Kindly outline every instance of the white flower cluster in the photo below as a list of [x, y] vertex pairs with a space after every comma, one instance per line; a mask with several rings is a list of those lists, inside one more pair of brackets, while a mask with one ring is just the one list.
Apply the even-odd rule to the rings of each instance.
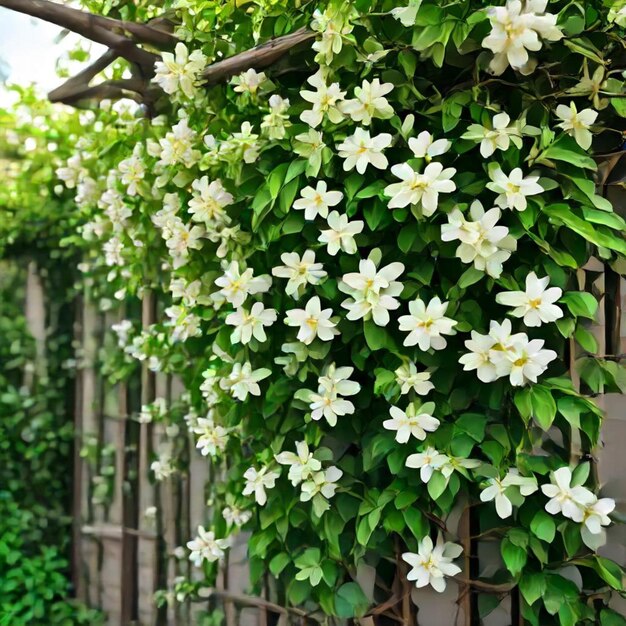
[[475, 331], [471, 331], [471, 339], [465, 341], [465, 346], [470, 352], [462, 356], [458, 361], [464, 366], [464, 370], [471, 371], [476, 370], [477, 377], [483, 382], [492, 382], [501, 377], [508, 377], [512, 386], [521, 386], [531, 382], [537, 382], [538, 377], [547, 369], [549, 363], [557, 358], [557, 353], [552, 350], [543, 348], [544, 340], [536, 339], [531, 341], [525, 333], [512, 333], [511, 321], [507, 319], [500, 323], [491, 320], [489, 334], [483, 335]]
[[313, 501], [313, 506], [320, 517], [329, 507], [328, 500], [334, 496], [337, 488], [337, 482], [344, 473], [334, 465], [323, 470], [320, 461], [315, 458], [314, 453], [309, 450], [308, 444], [304, 441], [296, 442], [296, 453], [284, 451], [274, 457], [279, 464], [289, 466], [288, 478], [294, 486], [301, 485], [300, 501], [304, 502]]
[[497, 279], [502, 274], [504, 262], [508, 260], [517, 247], [517, 241], [509, 234], [509, 230], [506, 226], [498, 225], [501, 213], [497, 206], [485, 212], [480, 200], [475, 200], [470, 207], [470, 221], [466, 218], [458, 207], [448, 214], [448, 224], [441, 224], [441, 238], [443, 242], [454, 241], [460, 241], [455, 254], [464, 263], [473, 263], [475, 268]]
[[338, 367], [332, 362], [326, 369], [325, 373], [318, 378], [318, 387], [317, 392], [308, 392], [306, 400], [310, 403], [311, 419], [317, 421], [324, 418], [330, 426], [336, 426], [338, 417], [355, 413], [354, 403], [344, 398], [357, 395], [361, 389], [360, 384], [349, 379], [355, 369], [351, 367]]
[[581, 534], [584, 542], [592, 549], [596, 549], [605, 543], [603, 527], [610, 524], [609, 514], [613, 512], [616, 505], [614, 500], [610, 498], [603, 498], [599, 499], [589, 490], [581, 485], [572, 485], [573, 475], [570, 469], [562, 466], [551, 474], [551, 484], [541, 485], [541, 491], [550, 499], [545, 508], [548, 513], [555, 515], [559, 513], [575, 522], [583, 524]]
[[505, 6], [489, 7], [488, 13], [492, 28], [491, 32], [482, 42], [482, 46], [492, 51], [494, 55], [489, 67], [492, 73], [496, 75], [502, 74], [509, 65], [514, 69], [525, 75], [532, 73], [536, 66], [536, 60], [528, 54], [529, 50], [534, 53], [542, 48], [542, 41], [558, 41], [564, 36], [556, 24], [557, 16], [546, 12], [548, 0], [507, 0]]

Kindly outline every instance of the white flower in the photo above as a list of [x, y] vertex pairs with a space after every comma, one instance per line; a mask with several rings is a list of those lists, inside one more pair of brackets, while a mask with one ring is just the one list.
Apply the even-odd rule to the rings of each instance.
[[215, 284], [221, 288], [219, 294], [235, 307], [240, 307], [249, 295], [267, 292], [271, 286], [272, 280], [269, 275], [262, 275], [254, 278], [253, 270], [249, 268], [240, 273], [239, 264], [237, 261], [232, 261], [225, 270], [224, 275], [215, 280]]
[[234, 364], [230, 374], [226, 377], [220, 380], [220, 387], [224, 390], [230, 392], [233, 397], [244, 402], [248, 395], [261, 396], [261, 391], [258, 382], [270, 376], [271, 370], [264, 368], [253, 370], [249, 361], [242, 364], [238, 362]]
[[111, 326], [111, 330], [117, 335], [118, 343], [119, 347], [123, 348], [127, 345], [130, 333], [133, 329], [132, 321], [125, 319]]
[[206, 531], [204, 527], [200, 525], [197, 530], [197, 537], [187, 543], [187, 547], [191, 552], [189, 558], [196, 567], [200, 567], [203, 561], [213, 562], [221, 559], [225, 556], [225, 551], [229, 546], [229, 539], [216, 539], [214, 531]]
[[232, 152], [233, 159], [239, 155], [245, 163], [253, 163], [257, 160], [259, 152], [258, 134], [253, 133], [253, 128], [250, 122], [246, 121], [241, 124], [240, 132], [233, 133], [230, 141], [222, 144], [222, 150], [226, 153]]
[[284, 138], [286, 133], [286, 128], [291, 125], [287, 111], [289, 109], [290, 103], [288, 99], [284, 99], [280, 96], [274, 93], [269, 99], [268, 103], [270, 107], [270, 112], [264, 116], [261, 124], [261, 128], [269, 139], [279, 140]]
[[277, 321], [277, 314], [276, 310], [271, 308], [265, 309], [263, 303], [259, 302], [255, 302], [249, 312], [245, 308], [241, 307], [226, 317], [225, 323], [236, 327], [230, 337], [232, 342], [246, 344], [254, 337], [257, 341], [262, 342], [266, 341], [267, 336], [263, 327], [270, 326]]
[[173, 305], [165, 309], [165, 314], [170, 318], [165, 325], [172, 328], [171, 338], [172, 342], [185, 341], [191, 337], [199, 336], [201, 333], [200, 322], [200, 318], [194, 314], [189, 312], [184, 306]]
[[356, 395], [360, 390], [360, 384], [350, 380], [350, 376], [354, 373], [354, 368], [349, 366], [336, 367], [335, 363], [331, 363], [325, 370], [323, 375], [318, 380], [319, 390], [326, 389], [343, 396], [349, 396]]
[[463, 364], [465, 371], [477, 370], [477, 377], [483, 382], [491, 382], [502, 376], [509, 375], [510, 371], [507, 366], [497, 364], [502, 361], [515, 360], [516, 356], [515, 345], [523, 345], [528, 342], [527, 336], [523, 333], [512, 334], [512, 328], [510, 320], [506, 319], [501, 324], [495, 321], [491, 321], [489, 335], [482, 335], [475, 331], [471, 331], [471, 339], [464, 342], [470, 352], [459, 359], [459, 363]]
[[344, 159], [343, 167], [344, 171], [349, 171], [355, 168], [359, 174], [363, 174], [369, 164], [378, 169], [386, 169], [388, 166], [388, 161], [382, 151], [390, 145], [393, 137], [388, 133], [381, 133], [372, 137], [371, 138], [369, 130], [361, 128], [356, 128], [354, 134], [346, 138], [341, 144], [337, 145], [338, 155]]
[[118, 169], [121, 175], [120, 179], [123, 184], [127, 186], [126, 193], [131, 196], [137, 195], [138, 191], [139, 183], [144, 179], [146, 168], [145, 164], [141, 155], [141, 145], [137, 144], [131, 156], [121, 161], [118, 165]]
[[317, 127], [322, 121], [325, 115], [332, 123], [338, 123], [343, 119], [343, 115], [338, 107], [344, 99], [345, 92], [341, 90], [338, 83], [326, 84], [322, 69], [320, 68], [317, 72], [308, 78], [307, 81], [317, 91], [302, 90], [300, 94], [302, 98], [313, 105], [312, 109], [304, 111], [300, 116], [301, 120], [313, 128]]
[[175, 468], [172, 464], [172, 460], [168, 453], [163, 453], [158, 460], [153, 461], [151, 464], [151, 468], [157, 481], [163, 481], [175, 473]]
[[242, 510], [234, 506], [230, 507], [225, 507], [222, 512], [222, 516], [229, 525], [233, 525], [239, 527], [243, 526], [251, 519], [252, 515], [251, 511], [246, 510]]
[[416, 407], [415, 403], [409, 404], [405, 412], [398, 407], [392, 406], [389, 411], [392, 419], [384, 420], [383, 427], [388, 430], [396, 431], [395, 440], [399, 443], [407, 443], [412, 436], [421, 441], [425, 440], [427, 433], [436, 431], [441, 422], [431, 414], [435, 408], [435, 404], [429, 401], [420, 407]]
[[198, 180], [193, 181], [192, 186], [193, 192], [193, 196], [189, 203], [189, 207], [188, 211], [192, 216], [193, 221], [204, 223], [207, 227], [218, 226], [222, 226], [230, 223], [231, 219], [224, 210], [225, 207], [233, 203], [233, 195], [225, 190], [220, 180], [218, 179], [209, 183], [208, 176], [204, 176]]
[[102, 246], [105, 258], [105, 264], [110, 267], [117, 266], [122, 266], [126, 264], [122, 253], [124, 249], [124, 245], [120, 238], [116, 236], [113, 236], [106, 242]]
[[330, 229], [321, 231], [318, 241], [327, 244], [327, 251], [329, 255], [335, 256], [340, 249], [349, 254], [354, 254], [357, 250], [357, 246], [354, 237], [363, 231], [364, 227], [364, 222], [359, 220], [349, 221], [347, 215], [333, 211], [328, 215], [327, 222]]
[[324, 471], [314, 473], [311, 480], [302, 483], [300, 501], [305, 502], [311, 500], [315, 495], [319, 494], [328, 500], [334, 496], [338, 487], [337, 483], [343, 474], [342, 470], [332, 465]]
[[242, 495], [246, 496], [254, 494], [255, 500], [261, 506], [265, 505], [267, 501], [266, 489], [270, 489], [274, 488], [276, 480], [280, 474], [274, 471], [270, 471], [268, 467], [262, 467], [258, 472], [254, 467], [250, 467], [246, 471], [243, 476], [246, 482]]
[[503, 479], [491, 478], [487, 480], [488, 486], [480, 493], [480, 501], [485, 502], [495, 500], [495, 506], [498, 516], [502, 519], [509, 517], [512, 513], [512, 503], [507, 494], [507, 490], [511, 491], [517, 488], [522, 496], [527, 496], [535, 492], [538, 488], [536, 481], [533, 477], [524, 477], [519, 475], [515, 469], [509, 471]]
[[199, 302], [206, 305], [209, 301], [205, 297], [200, 295], [202, 288], [202, 282], [199, 280], [188, 282], [183, 278], [172, 279], [170, 286], [170, 290], [174, 299], [182, 299], [184, 305], [190, 307]]
[[508, 376], [512, 386], [522, 386], [529, 382], [537, 383], [537, 379], [547, 368], [549, 363], [558, 357], [554, 350], [543, 349], [544, 340], [535, 339], [529, 341], [527, 336], [521, 332], [521, 337], [514, 342], [510, 350], [502, 351], [491, 350], [490, 356], [495, 365], [498, 376]]
[[322, 133], [311, 128], [309, 128], [308, 132], [299, 134], [294, 137], [293, 150], [298, 155], [303, 157], [308, 161], [307, 172], [310, 176], [316, 176], [322, 164], [322, 154], [325, 147], [324, 139]]
[[489, 335], [484, 335], [472, 330], [471, 333], [471, 339], [465, 341], [465, 346], [470, 352], [464, 355], [459, 358], [459, 363], [463, 365], [465, 371], [469, 371], [476, 370], [478, 379], [486, 383], [495, 381], [498, 377], [495, 365], [491, 359], [491, 352], [496, 344], [496, 340]]
[[199, 151], [193, 149], [197, 136], [196, 132], [189, 128], [187, 117], [177, 123], [165, 137], [159, 140], [161, 148], [160, 159], [156, 165], [163, 166], [168, 166], [180, 164], [190, 168], [198, 162], [201, 156]]
[[310, 393], [310, 399], [311, 419], [317, 421], [324, 417], [330, 426], [336, 426], [337, 422], [337, 418], [349, 414], [353, 414], [355, 410], [353, 403], [341, 397], [334, 391], [324, 388], [318, 393]]
[[340, 332], [335, 328], [337, 324], [330, 319], [333, 313], [331, 308], [322, 310], [319, 297], [314, 296], [307, 303], [304, 309], [294, 309], [287, 311], [287, 317], [284, 322], [289, 326], [298, 327], [297, 339], [307, 345], [313, 342], [314, 338], [318, 338], [322, 341], [330, 341]]
[[294, 202], [293, 208], [297, 210], [305, 210], [305, 220], [314, 220], [318, 215], [324, 218], [328, 217], [329, 207], [337, 206], [343, 197], [343, 193], [338, 191], [328, 191], [326, 182], [321, 180], [317, 182], [315, 189], [309, 186], [302, 189], [300, 198]]
[[332, 362], [326, 369], [324, 375], [318, 379], [318, 392], [310, 394], [309, 398], [311, 411], [311, 418], [316, 421], [324, 417], [331, 427], [337, 424], [337, 417], [354, 413], [355, 408], [352, 402], [346, 400], [342, 397], [357, 395], [361, 388], [360, 384], [349, 379], [355, 369], [351, 367], [337, 367]]
[[57, 169], [55, 173], [59, 179], [63, 181], [68, 189], [73, 189], [83, 177], [87, 175], [87, 171], [82, 162], [80, 154], [75, 154], [67, 160], [66, 165]]
[[352, 30], [352, 26], [349, 22], [350, 12], [345, 10], [345, 6], [338, 9], [327, 8], [323, 12], [316, 8], [313, 14], [314, 19], [311, 23], [311, 29], [318, 32], [322, 33], [322, 37], [313, 43], [312, 49], [318, 52], [315, 58], [320, 64], [329, 64], [332, 60], [334, 55], [341, 51], [343, 42], [343, 36], [349, 34]]
[[541, 38], [547, 41], [558, 41], [564, 35], [556, 25], [557, 16], [545, 12], [548, 0], [508, 0], [505, 6], [489, 7], [488, 13], [492, 28], [491, 32], [482, 42], [482, 46], [494, 52], [494, 57], [490, 64], [490, 69], [494, 74], [499, 75], [505, 71], [508, 65], [526, 75], [531, 73], [537, 62], [529, 56], [528, 51], [539, 51], [542, 46]]
[[220, 425], [216, 425], [211, 417], [207, 416], [206, 418], [198, 418], [193, 429], [194, 433], [199, 435], [196, 447], [204, 457], [208, 455], [213, 457], [224, 450], [228, 442], [228, 430]]
[[407, 394], [412, 390], [417, 394], [422, 396], [427, 395], [430, 391], [434, 389], [434, 384], [430, 382], [431, 374], [428, 372], [418, 372], [414, 362], [410, 361], [405, 363], [395, 370], [396, 381], [401, 387], [400, 394]]
[[202, 239], [206, 237], [206, 231], [204, 227], [197, 225], [193, 226], [184, 224], [180, 218], [176, 218], [176, 221], [170, 224], [171, 228], [170, 237], [167, 239], [166, 244], [174, 260], [173, 267], [177, 269], [187, 263], [190, 250], [202, 248]]
[[560, 513], [578, 523], [583, 522], [586, 507], [595, 503], [596, 498], [592, 492], [582, 486], [571, 487], [572, 473], [568, 467], [562, 467], [551, 473], [551, 484], [541, 485], [541, 490], [550, 500], [545, 506], [546, 511], [554, 515]]
[[234, 90], [235, 92], [244, 93], [249, 93], [255, 95], [259, 89], [267, 79], [267, 78], [264, 72], [257, 73], [255, 69], [249, 68], [248, 70], [232, 78], [231, 83], [235, 85]]
[[125, 204], [121, 193], [114, 189], [107, 189], [101, 196], [98, 202], [98, 206], [103, 209], [105, 213], [112, 223], [115, 230], [121, 230], [132, 213], [131, 209]]
[[364, 79], [361, 87], [355, 87], [354, 92], [356, 98], [345, 102], [341, 108], [346, 115], [350, 116], [353, 121], [369, 125], [373, 118], [386, 119], [391, 118], [395, 112], [384, 96], [390, 93], [394, 87], [392, 83], [380, 83], [379, 78], [374, 78], [371, 83]]
[[439, 452], [433, 447], [427, 447], [424, 452], [412, 454], [407, 458], [405, 464], [407, 468], [420, 469], [420, 478], [424, 483], [428, 483], [435, 470], [439, 470], [450, 462], [450, 458], [446, 455]]
[[412, 567], [407, 576], [408, 581], [415, 581], [416, 588], [422, 588], [430, 584], [436, 592], [443, 592], [446, 587], [445, 576], [454, 576], [462, 571], [460, 567], [454, 564], [453, 560], [461, 555], [463, 549], [460, 545], [444, 541], [441, 535], [439, 535], [435, 547], [429, 535], [425, 537], [419, 542], [417, 554], [408, 552], [402, 554], [402, 559]]
[[427, 217], [433, 214], [438, 206], [440, 193], [450, 193], [456, 190], [456, 184], [451, 179], [457, 171], [453, 168], [444, 168], [439, 162], [433, 162], [428, 164], [422, 174], [416, 172], [408, 163], [393, 165], [390, 171], [403, 182], [389, 184], [384, 191], [385, 195], [391, 198], [388, 204], [389, 209], [402, 208], [411, 205], [421, 205], [423, 215]]
[[572, 136], [581, 148], [587, 150], [591, 147], [593, 136], [589, 129], [591, 125], [595, 123], [598, 113], [592, 109], [588, 108], [578, 112], [575, 104], [572, 100], [569, 107], [565, 105], [558, 105], [556, 109], [556, 116], [563, 121], [556, 126], [561, 128], [568, 134]]
[[394, 262], [378, 270], [375, 261], [369, 258], [359, 262], [359, 273], [349, 273], [344, 275], [338, 285], [340, 291], [347, 294], [351, 297], [342, 302], [342, 306], [348, 310], [347, 319], [354, 321], [362, 318], [366, 319], [371, 315], [375, 323], [380, 326], [386, 326], [390, 320], [389, 311], [397, 309], [400, 305], [396, 298], [403, 290], [403, 284], [396, 280], [405, 269], [402, 263]]
[[584, 511], [583, 524], [591, 534], [596, 535], [602, 533], [602, 526], [608, 526], [611, 522], [608, 515], [614, 511], [616, 504], [614, 500], [610, 498], [601, 498], [586, 507]]
[[308, 283], [314, 285], [321, 283], [319, 282], [327, 276], [326, 270], [324, 272], [322, 263], [315, 263], [315, 252], [311, 250], [306, 250], [301, 257], [295, 252], [281, 254], [281, 259], [284, 265], [276, 267], [272, 269], [272, 275], [281, 278], [287, 278], [288, 282], [285, 288], [285, 293], [296, 299], [302, 296]]
[[467, 220], [460, 210], [456, 208], [448, 214], [448, 224], [441, 224], [441, 235], [442, 241], [450, 241], [457, 240], [461, 242], [456, 251], [456, 255], [463, 263], [473, 263], [475, 268], [485, 272], [494, 278], [498, 278], [503, 270], [502, 264], [510, 258], [512, 251], [516, 250], [517, 244], [516, 240], [510, 235], [507, 227], [496, 225], [502, 213], [496, 206], [485, 213], [481, 201], [475, 200], [470, 207], [470, 215], [474, 221]]
[[507, 177], [499, 166], [489, 167], [489, 175], [492, 181], [486, 184], [487, 188], [499, 194], [495, 202], [501, 208], [508, 208], [523, 211], [527, 208], [527, 197], [538, 194], [543, 193], [544, 189], [538, 184], [539, 176], [529, 176], [524, 178], [521, 168], [514, 168]]
[[401, 316], [398, 321], [400, 330], [410, 334], [405, 338], [403, 345], [408, 346], [418, 345], [420, 350], [425, 351], [430, 349], [441, 350], [446, 347], [448, 341], [441, 335], [456, 335], [454, 328], [458, 322], [444, 315], [448, 306], [448, 302], [441, 302], [440, 297], [435, 297], [427, 304], [419, 298], [409, 303], [409, 309], [410, 315]]
[[289, 452], [282, 452], [275, 456], [276, 461], [281, 464], [290, 466], [288, 477], [294, 487], [311, 477], [316, 472], [321, 471], [321, 462], [313, 457], [313, 452], [310, 452], [308, 445], [305, 441], [296, 442], [296, 449], [297, 453]]
[[563, 311], [554, 304], [562, 295], [562, 290], [557, 287], [547, 288], [550, 280], [548, 276], [539, 279], [533, 271], [527, 275], [525, 283], [526, 289], [522, 291], [503, 292], [496, 295], [496, 302], [506, 306], [516, 307], [510, 314], [515, 317], [522, 317], [527, 327], [537, 327], [544, 323], [553, 322], [563, 317]]
[[492, 156], [497, 149], [504, 151], [509, 148], [512, 139], [521, 136], [521, 131], [517, 125], [510, 125], [510, 117], [506, 112], [502, 112], [495, 115], [491, 121], [491, 127], [486, 127], [479, 124], [471, 124], [461, 138], [476, 141], [480, 141], [480, 154], [485, 158]]
[[193, 98], [199, 83], [200, 75], [206, 64], [207, 59], [201, 51], [197, 50], [189, 54], [187, 48], [184, 43], [178, 42], [175, 48], [175, 54], [167, 52], [160, 53], [162, 60], [155, 63], [155, 74], [154, 81], [168, 94], [175, 94], [179, 89], [189, 98]]
[[433, 136], [427, 131], [423, 131], [416, 137], [418, 138], [413, 137], [408, 140], [409, 148], [413, 151], [415, 158], [425, 158], [429, 162], [434, 156], [439, 156], [447, 152], [450, 148], [452, 144], [449, 140], [445, 139], [434, 140]]

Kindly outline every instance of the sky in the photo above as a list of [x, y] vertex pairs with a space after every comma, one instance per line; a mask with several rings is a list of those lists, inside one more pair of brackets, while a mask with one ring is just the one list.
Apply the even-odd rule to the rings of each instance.
[[[62, 30], [57, 26], [0, 7], [0, 58], [9, 68], [9, 82], [27, 85], [34, 82], [43, 94], [60, 85], [64, 81], [56, 76], [55, 69], [56, 60], [68, 47], [72, 47], [79, 38], [74, 35], [66, 37], [61, 43], [54, 42]], [[0, 106], [9, 104], [12, 100], [10, 95], [0, 84]]]

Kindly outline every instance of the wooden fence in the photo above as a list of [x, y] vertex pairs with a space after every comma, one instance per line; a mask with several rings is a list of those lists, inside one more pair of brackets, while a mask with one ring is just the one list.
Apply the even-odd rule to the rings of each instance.
[[[202, 623], [198, 615], [217, 606], [214, 598], [192, 605], [172, 603], [158, 610], [153, 597], [157, 590], [171, 587], [177, 575], [196, 576], [188, 560], [175, 557], [175, 547], [183, 546], [203, 520], [208, 462], [196, 451], [192, 438], [187, 436], [190, 471], [156, 483], [150, 480], [149, 466], [162, 435], [159, 424], [141, 423], [129, 417], [137, 414], [142, 406], [161, 396], [169, 402], [182, 392], [175, 379], [149, 370], [144, 361], [140, 375], [125, 383], [110, 385], [99, 370], [99, 354], [111, 325], [120, 319], [113, 314], [98, 312], [87, 298], [78, 303], [75, 336], [79, 365], [76, 377], [74, 409], [76, 440], [73, 468], [74, 488], [72, 576], [78, 598], [105, 611], [111, 626], [188, 626]], [[516, 591], [500, 594], [496, 609], [486, 593], [452, 582], [443, 594], [419, 590], [419, 626], [522, 626]], [[591, 328], [599, 344], [600, 354], [620, 359], [626, 351], [626, 281], [596, 259], [579, 272], [580, 288], [590, 291], [600, 300], [600, 314]], [[626, 510], [626, 455], [622, 449], [626, 441], [626, 404], [621, 394], [599, 396], [598, 400], [607, 412], [603, 433], [603, 444], [597, 451], [597, 469], [604, 494], [616, 499], [620, 511]], [[216, 603], [225, 613], [227, 626], [286, 626], [288, 620], [269, 605], [247, 606], [246, 536], [241, 534], [230, 552], [227, 568], [220, 577], [220, 586], [232, 599]], [[475, 532], [472, 518], [461, 502], [448, 521], [449, 528], [456, 528], [465, 548], [465, 574], [473, 578], [492, 575], [500, 563], [498, 543], [471, 539]], [[28, 275], [26, 310], [32, 332], [40, 346], [40, 365], [45, 365], [46, 297], [35, 266], [31, 264]], [[626, 528], [617, 525], [609, 531], [609, 544], [600, 550], [626, 566]], [[157, 318], [153, 295], [147, 294], [135, 314], [146, 328]], [[373, 570], [365, 568], [357, 574], [365, 591], [373, 586]], [[615, 608], [626, 615], [626, 602], [618, 600]], [[379, 624], [369, 616], [359, 622], [364, 626]], [[572, 362], [580, 355], [574, 347]]]

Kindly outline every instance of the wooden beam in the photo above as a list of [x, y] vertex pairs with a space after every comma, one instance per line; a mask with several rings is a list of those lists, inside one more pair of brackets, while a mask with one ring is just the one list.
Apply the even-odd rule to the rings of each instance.
[[304, 28], [291, 33], [271, 40], [256, 47], [210, 65], [205, 69], [202, 75], [203, 81], [206, 85], [211, 86], [226, 81], [231, 77], [251, 68], [260, 69], [269, 67], [299, 45], [314, 38], [316, 33]]

